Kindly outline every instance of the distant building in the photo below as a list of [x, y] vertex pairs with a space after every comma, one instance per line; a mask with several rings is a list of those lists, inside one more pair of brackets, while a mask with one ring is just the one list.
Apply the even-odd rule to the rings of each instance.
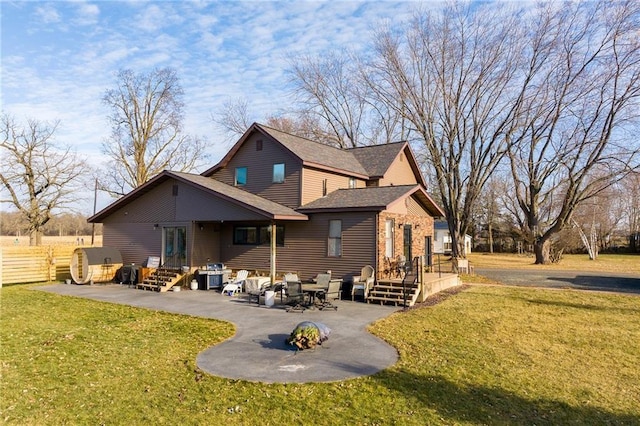
[[[452, 239], [449, 231], [447, 222], [442, 220], [438, 220], [434, 222], [434, 253], [450, 254], [452, 250]], [[471, 253], [472, 241], [471, 235], [465, 234], [464, 241], [464, 250], [462, 254], [465, 256]]]

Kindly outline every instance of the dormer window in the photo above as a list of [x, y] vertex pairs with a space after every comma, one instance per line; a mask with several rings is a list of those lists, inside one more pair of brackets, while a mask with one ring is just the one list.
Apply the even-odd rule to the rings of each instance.
[[285, 179], [285, 164], [283, 163], [273, 164], [273, 177], [272, 179], [273, 183], [283, 183]]
[[235, 176], [234, 185], [237, 186], [242, 186], [246, 185], [247, 181], [247, 167], [237, 167], [235, 170]]
[[356, 188], [357, 187], [357, 183], [356, 178], [352, 177], [350, 177], [349, 180], [349, 188], [352, 189]]

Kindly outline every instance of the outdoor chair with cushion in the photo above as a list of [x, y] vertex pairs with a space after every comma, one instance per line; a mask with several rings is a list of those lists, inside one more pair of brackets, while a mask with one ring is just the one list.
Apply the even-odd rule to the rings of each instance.
[[260, 281], [256, 280], [248, 279], [245, 282], [245, 292], [249, 297], [249, 301], [255, 299], [256, 303], [260, 304], [260, 298], [265, 296], [265, 292], [273, 289], [272, 284], [268, 283], [260, 285]]
[[235, 279], [232, 283], [226, 284], [223, 288], [222, 293], [232, 295], [242, 292], [243, 285], [248, 276], [248, 270], [241, 270], [237, 272]]
[[361, 275], [353, 277], [353, 283], [352, 287], [351, 292], [352, 301], [355, 300], [355, 294], [362, 294], [363, 300], [367, 298], [370, 290], [372, 289], [375, 281], [375, 275], [373, 267], [369, 265], [365, 265], [361, 270]]

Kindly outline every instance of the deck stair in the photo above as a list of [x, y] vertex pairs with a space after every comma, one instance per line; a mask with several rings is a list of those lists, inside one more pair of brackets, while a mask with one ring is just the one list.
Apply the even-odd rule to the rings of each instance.
[[391, 304], [404, 306], [405, 302], [405, 294], [403, 290], [406, 289], [406, 306], [412, 306], [416, 303], [420, 290], [417, 274], [410, 271], [402, 279], [390, 280], [382, 280], [376, 283], [366, 299], [368, 303], [376, 302], [382, 304]]
[[184, 276], [180, 270], [165, 268], [159, 268], [148, 277], [143, 280], [142, 282], [137, 284], [137, 288], [139, 289], [163, 292], [167, 292], [174, 286], [180, 283]]

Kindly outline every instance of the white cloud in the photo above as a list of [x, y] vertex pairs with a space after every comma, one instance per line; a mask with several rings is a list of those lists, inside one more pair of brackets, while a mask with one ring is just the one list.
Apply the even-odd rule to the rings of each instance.
[[38, 7], [35, 10], [35, 14], [39, 21], [45, 24], [57, 23], [61, 21], [61, 17], [56, 8], [52, 4], [48, 3]]
[[[318, 55], [333, 49], [366, 49], [372, 31], [382, 19], [396, 24], [409, 15], [413, 7], [410, 3], [335, 1], [272, 2], [244, 1], [209, 2], [203, 1], [173, 2], [107, 1], [96, 3], [83, 2], [21, 3], [19, 7], [3, 8], [3, 38], [6, 19], [18, 22], [19, 32], [11, 39], [16, 41], [10, 52], [3, 50], [2, 65], [2, 94], [3, 108], [17, 116], [48, 120], [61, 119], [58, 139], [72, 144], [95, 165], [100, 161], [100, 144], [110, 133], [106, 117], [108, 111], [101, 101], [104, 92], [116, 84], [115, 75], [119, 69], [129, 68], [137, 72], [147, 72], [156, 66], [177, 68], [185, 93], [185, 132], [206, 137], [212, 161], [217, 161], [228, 149], [228, 142], [219, 134], [210, 117], [229, 99], [245, 98], [250, 101], [250, 112], [260, 121], [290, 105], [285, 73], [291, 58], [301, 54]], [[32, 25], [35, 17], [39, 25]]]
[[94, 25], [98, 22], [100, 11], [99, 7], [96, 5], [82, 2], [78, 4], [76, 15], [74, 22], [77, 25], [83, 26]]

